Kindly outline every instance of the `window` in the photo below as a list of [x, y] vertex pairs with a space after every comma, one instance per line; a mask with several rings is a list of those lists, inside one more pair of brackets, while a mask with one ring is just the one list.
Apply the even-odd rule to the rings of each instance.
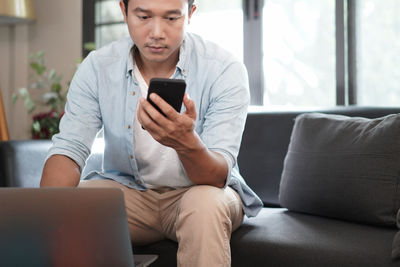
[[94, 44], [95, 48], [99, 48], [115, 40], [117, 40], [124, 36], [128, 36], [128, 30], [123, 20], [123, 16], [120, 9], [118, 0], [82, 0], [83, 8], [83, 34], [82, 39], [83, 43], [82, 48], [82, 55], [85, 57], [91, 49], [87, 49], [87, 44]]
[[[400, 72], [396, 71], [400, 58], [400, 18], [397, 14], [400, 7], [400, 1], [396, 0], [233, 0], [196, 0], [197, 9], [187, 30], [198, 34], [223, 46], [246, 64], [249, 74], [252, 105], [276, 106], [285, 108], [304, 106], [326, 106], [356, 104], [363, 105], [398, 105], [400, 101]], [[119, 9], [118, 0], [84, 0], [84, 43], [92, 40], [99, 47], [128, 34]]]
[[398, 15], [400, 8], [400, 1], [396, 0], [358, 0], [356, 12], [357, 17], [356, 21], [357, 37], [357, 102], [362, 105], [397, 106], [400, 104], [400, 72], [398, 69], [400, 65], [400, 18]]
[[125, 24], [124, 25], [123, 16], [119, 5], [119, 1], [115, 0], [104, 0], [102, 1], [96, 1], [95, 6], [95, 43], [97, 48], [101, 47], [115, 40], [117, 40], [125, 36], [129, 36], [129, 33]]
[[336, 101], [335, 93], [335, 1], [305, 0], [268, 0], [263, 9], [263, 47], [264, 57], [263, 61], [264, 73], [264, 105], [272, 105], [293, 106], [297, 105], [306, 106], [334, 106]]
[[197, 9], [191, 20], [188, 31], [196, 33], [200, 35], [204, 38], [215, 42], [231, 52], [239, 59], [243, 61], [243, 19], [242, 4], [241, 0], [197, 0]]

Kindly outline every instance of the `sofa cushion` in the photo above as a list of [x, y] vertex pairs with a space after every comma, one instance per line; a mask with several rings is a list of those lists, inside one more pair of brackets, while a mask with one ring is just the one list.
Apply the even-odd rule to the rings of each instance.
[[[384, 227], [377, 227], [342, 221], [292, 212], [282, 208], [263, 208], [256, 218], [245, 218], [242, 226], [232, 234], [231, 243], [232, 267], [252, 266], [253, 267], [264, 266], [285, 267], [289, 266], [304, 267], [338, 267], [352, 267], [356, 266], [369, 267], [393, 267], [398, 266], [397, 262], [392, 261], [390, 255], [392, 238], [397, 229]], [[152, 266], [176, 266], [177, 243], [167, 240], [145, 246], [133, 246], [136, 254], [159, 254], [159, 259]]]
[[[393, 241], [392, 250], [392, 258], [396, 260], [400, 260], [400, 230], [399, 230], [395, 236]], [[399, 208], [397, 215], [397, 225], [399, 229], [400, 229], [400, 210]]]
[[273, 208], [264, 208], [256, 218], [246, 218], [243, 225], [232, 236], [231, 244], [232, 250], [232, 267], [239, 266], [264, 266], [285, 267], [289, 266], [304, 267], [322, 266], [327, 267], [352, 267], [356, 266], [371, 267], [398, 266], [398, 263], [392, 261], [390, 256], [391, 242], [396, 229], [366, 225], [292, 212], [285, 209]]
[[400, 113], [374, 119], [317, 113], [301, 114], [296, 118], [287, 154], [284, 163], [280, 189], [280, 204], [290, 210], [366, 223], [385, 225], [395, 225], [396, 219], [396, 213], [400, 206], [400, 137]]
[[283, 166], [284, 161], [289, 143], [295, 117], [300, 114], [313, 111], [322, 113], [337, 114], [370, 118], [377, 118], [391, 114], [400, 113], [400, 107], [380, 107], [346, 106], [340, 106], [322, 109], [304, 109], [276, 110], [269, 107], [259, 108], [261, 107], [251, 106], [248, 115], [238, 158], [238, 163], [240, 171], [247, 183], [257, 194], [262, 200], [266, 206], [279, 206], [279, 189]]

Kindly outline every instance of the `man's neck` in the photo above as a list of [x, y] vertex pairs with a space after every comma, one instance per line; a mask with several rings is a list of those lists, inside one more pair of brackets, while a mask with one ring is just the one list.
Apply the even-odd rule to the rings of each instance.
[[148, 84], [151, 79], [156, 77], [159, 78], [170, 78], [174, 74], [179, 57], [179, 51], [177, 55], [166, 61], [162, 62], [151, 62], [143, 59], [138, 50], [134, 55], [135, 65], [136, 63], [140, 72], [147, 84]]

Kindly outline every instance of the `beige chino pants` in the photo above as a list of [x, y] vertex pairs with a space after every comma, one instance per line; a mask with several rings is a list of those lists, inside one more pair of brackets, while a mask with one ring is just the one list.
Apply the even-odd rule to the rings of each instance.
[[178, 266], [198, 267], [231, 266], [230, 242], [231, 233], [239, 227], [243, 220], [243, 214], [240, 197], [232, 188], [228, 187], [224, 189], [203, 185], [179, 189], [162, 189], [142, 191], [132, 189], [112, 180], [92, 180], [88, 181], [81, 181], [79, 187], [115, 187], [123, 189], [132, 244], [142, 245], [159, 241], [166, 238], [179, 242], [177, 258]]

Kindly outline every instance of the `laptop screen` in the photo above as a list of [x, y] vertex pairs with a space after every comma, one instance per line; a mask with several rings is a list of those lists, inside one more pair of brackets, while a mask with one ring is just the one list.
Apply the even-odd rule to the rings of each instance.
[[134, 266], [132, 250], [123, 196], [121, 189], [111, 188], [0, 188], [0, 266], [129, 266]]

